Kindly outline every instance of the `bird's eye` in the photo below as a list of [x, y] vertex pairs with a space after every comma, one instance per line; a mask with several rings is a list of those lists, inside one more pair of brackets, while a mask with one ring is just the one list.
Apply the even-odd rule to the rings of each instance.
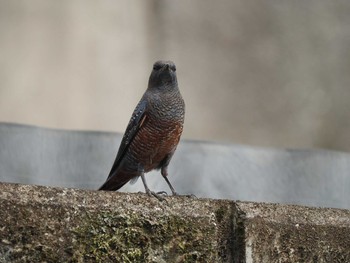
[[172, 65], [171, 68], [173, 71], [176, 71], [176, 66], [174, 65]]
[[153, 67], [154, 70], [159, 70], [161, 67], [161, 65], [159, 64], [155, 64]]

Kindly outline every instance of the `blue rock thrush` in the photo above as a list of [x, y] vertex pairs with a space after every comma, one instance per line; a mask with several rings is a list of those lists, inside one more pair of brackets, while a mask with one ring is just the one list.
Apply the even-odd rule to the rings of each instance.
[[131, 180], [136, 180], [140, 175], [144, 185], [146, 193], [158, 197], [156, 193], [152, 192], [147, 185], [144, 174], [155, 169], [161, 169], [161, 174], [169, 186], [173, 195], [177, 195], [167, 177], [168, 175], [167, 168], [179, 142], [183, 128], [185, 109], [185, 104], [178, 87], [175, 64], [170, 61], [158, 61], [154, 63], [149, 80], [148, 87], [134, 111], [125, 132], [113, 166], [105, 183], [98, 190], [114, 191], [119, 189], [124, 185]]

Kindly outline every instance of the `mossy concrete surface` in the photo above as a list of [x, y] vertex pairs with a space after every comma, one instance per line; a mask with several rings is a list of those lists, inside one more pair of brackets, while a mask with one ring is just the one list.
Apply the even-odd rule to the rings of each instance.
[[238, 202], [235, 206], [235, 235], [237, 242], [240, 246], [237, 251], [236, 262], [311, 262], [315, 263], [326, 262], [350, 262], [350, 210], [304, 207], [292, 205], [267, 204], [255, 203], [242, 203]]
[[186, 197], [166, 197], [164, 201], [142, 194], [131, 194], [108, 192], [0, 183], [0, 262], [350, 262], [350, 212], [346, 210], [313, 208], [283, 205], [239, 202], [220, 200], [199, 199]]
[[233, 202], [225, 201], [203, 200], [186, 197], [167, 197], [162, 202], [155, 198], [142, 194], [129, 194], [113, 192], [94, 191], [13, 184], [0, 184], [0, 262], [222, 262], [231, 261], [232, 249], [233, 244], [230, 240], [232, 233]]

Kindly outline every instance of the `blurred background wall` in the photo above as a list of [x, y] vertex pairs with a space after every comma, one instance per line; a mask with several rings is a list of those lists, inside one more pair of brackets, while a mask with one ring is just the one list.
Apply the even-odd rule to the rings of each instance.
[[203, 0], [183, 1], [136, 1], [30, 0], [0, 0], [0, 121], [23, 123], [55, 128], [115, 131], [123, 132], [134, 108], [147, 86], [148, 78], [154, 61], [160, 59], [171, 59], [177, 64], [179, 85], [187, 106], [184, 138], [221, 141], [262, 146], [302, 148], [326, 148], [349, 151], [350, 145], [350, 2], [346, 0], [331, 1], [327, 0], [289, 1], [274, 0], [258, 1], [225, 0], [215, 1]]

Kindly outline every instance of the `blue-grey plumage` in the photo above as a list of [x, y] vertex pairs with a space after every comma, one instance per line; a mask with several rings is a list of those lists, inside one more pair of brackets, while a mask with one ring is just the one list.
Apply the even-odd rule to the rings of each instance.
[[141, 176], [145, 189], [148, 194], [154, 194], [147, 186], [144, 174], [154, 169], [161, 169], [161, 173], [168, 184], [173, 194], [177, 194], [167, 178], [168, 173], [167, 168], [179, 142], [183, 127], [185, 111], [185, 105], [178, 87], [175, 64], [170, 61], [158, 61], [153, 65], [153, 69], [149, 79], [148, 87], [134, 111], [125, 132], [113, 166], [105, 183], [98, 189], [113, 191], [117, 190], [132, 179]]

